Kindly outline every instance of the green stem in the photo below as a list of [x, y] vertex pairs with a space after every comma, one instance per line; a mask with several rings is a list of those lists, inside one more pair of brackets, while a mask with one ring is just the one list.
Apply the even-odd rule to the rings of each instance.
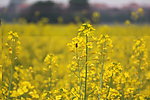
[[10, 93], [12, 89], [12, 83], [13, 79], [14, 67], [14, 63], [15, 63], [13, 58], [15, 57], [12, 55], [12, 64], [10, 70], [10, 74], [9, 87], [8, 92], [9, 90], [8, 95], [8, 100], [12, 98], [10, 98]]
[[[103, 79], [104, 67], [105, 61], [105, 57], [104, 53], [105, 51], [104, 50], [105, 44], [104, 42], [102, 49], [102, 61], [101, 66], [100, 79], [100, 90], [102, 90], [103, 86]], [[101, 99], [101, 96], [99, 94], [99, 100]]]
[[140, 74], [141, 70], [140, 68], [141, 66], [141, 62], [142, 64], [141, 59], [139, 59], [140, 63], [139, 61], [138, 70], [138, 79], [140, 83], [139, 87], [138, 88], [138, 93], [140, 93], [141, 89], [142, 79]]
[[86, 57], [85, 62], [86, 60], [85, 69], [85, 87], [84, 96], [84, 100], [87, 100], [88, 99], [87, 94], [87, 82], [88, 74], [87, 76], [88, 72], [88, 64], [87, 66], [88, 59], [88, 45], [87, 47], [88, 40], [88, 36], [86, 34]]
[[10, 100], [11, 99], [10, 94], [11, 90], [12, 92], [13, 86], [12, 87], [13, 78], [14, 68], [16, 64], [15, 59], [16, 55], [15, 57], [16, 53], [15, 54], [16, 50], [15, 51], [16, 46], [15, 43], [12, 43], [12, 47], [14, 48], [12, 48], [11, 61], [12, 65], [11, 63], [10, 74], [9, 84], [8, 91], [8, 100]]
[[82, 84], [81, 81], [80, 68], [79, 58], [77, 50], [78, 45], [77, 47], [76, 45], [76, 56], [78, 67], [78, 81], [79, 87], [80, 87], [78, 92], [80, 96], [79, 95], [79, 100], [81, 100], [81, 88]]
[[100, 87], [102, 90], [103, 84], [103, 78], [104, 66], [104, 56], [101, 58], [103, 59], [102, 62], [102, 67], [100, 75]]
[[49, 89], [47, 90], [51, 91], [52, 78], [52, 69], [50, 67], [50, 72], [49, 76], [50, 80], [49, 83]]

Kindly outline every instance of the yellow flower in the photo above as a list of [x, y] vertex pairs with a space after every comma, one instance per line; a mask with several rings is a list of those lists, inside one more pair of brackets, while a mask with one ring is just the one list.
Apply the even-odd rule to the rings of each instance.
[[62, 96], [63, 95], [58, 95], [57, 97], [56, 95], [56, 100], [61, 100]]
[[39, 98], [39, 95], [38, 95], [36, 90], [35, 89], [32, 91], [28, 93], [33, 97], [31, 98]]

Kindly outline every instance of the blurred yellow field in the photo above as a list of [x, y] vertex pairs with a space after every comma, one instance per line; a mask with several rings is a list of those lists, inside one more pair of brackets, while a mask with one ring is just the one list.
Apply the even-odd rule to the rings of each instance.
[[150, 55], [150, 24], [136, 25], [132, 24], [120, 25], [96, 25], [84, 24], [80, 25], [70, 24], [63, 25], [65, 24], [43, 24], [45, 23], [31, 24], [21, 23], [19, 24], [3, 24], [0, 28], [0, 37], [1, 41], [0, 46], [1, 47], [0, 52], [1, 55], [0, 60], [0, 75], [1, 82], [0, 99], [3, 100], [88, 100], [149, 100], [150, 98]]

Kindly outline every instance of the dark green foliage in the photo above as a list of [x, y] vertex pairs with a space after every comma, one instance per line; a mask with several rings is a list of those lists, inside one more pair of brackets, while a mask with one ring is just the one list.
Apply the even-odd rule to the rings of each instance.
[[70, 2], [70, 8], [69, 6], [70, 10], [80, 11], [84, 10], [88, 10], [89, 8], [88, 0], [70, 0], [69, 4]]
[[25, 13], [23, 12], [21, 16], [25, 18], [30, 22], [36, 22], [40, 20], [42, 19], [40, 18], [48, 18], [51, 23], [56, 23], [57, 21], [57, 19], [60, 15], [61, 17], [61, 9], [58, 5], [51, 1], [47, 1], [43, 2], [38, 2], [32, 5], [29, 9], [25, 11]]

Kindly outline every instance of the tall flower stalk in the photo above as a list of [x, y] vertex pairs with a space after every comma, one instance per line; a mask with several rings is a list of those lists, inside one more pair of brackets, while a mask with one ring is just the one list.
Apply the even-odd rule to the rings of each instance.
[[47, 91], [47, 96], [46, 94], [48, 100], [49, 99], [52, 97], [51, 94], [51, 93], [53, 89], [56, 85], [57, 81], [57, 80], [56, 76], [54, 79], [54, 75], [56, 72], [57, 67], [58, 69], [57, 58], [57, 57], [52, 54], [49, 54], [45, 57], [44, 62], [46, 65], [43, 69], [45, 77], [46, 76], [47, 76], [45, 80], [46, 82], [45, 86], [42, 88], [47, 88], [46, 93]]
[[[113, 48], [112, 41], [108, 35], [101, 35], [97, 42], [98, 48], [99, 62], [100, 66], [99, 64], [100, 68], [99, 66], [100, 69], [98, 70], [100, 71], [99, 74], [99, 84], [100, 82], [99, 87], [101, 92], [103, 89], [103, 84], [104, 84], [103, 80], [104, 76], [103, 78], [104, 74], [104, 73], [106, 62], [107, 64], [110, 59], [110, 57], [108, 56], [112, 51], [112, 46]], [[101, 95], [99, 93], [98, 98], [101, 99]]]
[[20, 43], [18, 34], [15, 32], [10, 31], [8, 35], [8, 39], [6, 45], [8, 49], [9, 55], [11, 61], [10, 70], [9, 84], [8, 91], [8, 99], [11, 99], [10, 96], [13, 86], [12, 82], [13, 82], [14, 67], [17, 65], [18, 55], [19, 52], [21, 47], [20, 46], [21, 43]]
[[84, 98], [84, 100], [87, 100], [87, 84], [88, 72], [88, 64], [87, 66], [88, 58], [88, 49], [87, 45], [88, 41], [88, 37], [86, 33], [86, 56], [85, 63], [86, 61], [85, 68], [85, 88], [84, 95], [85, 93]]
[[134, 78], [138, 84], [135, 84], [133, 85], [138, 87], [137, 89], [138, 93], [140, 93], [142, 89], [146, 88], [144, 84], [147, 84], [147, 82], [145, 74], [146, 73], [148, 72], [148, 66], [147, 57], [148, 59], [147, 54], [147, 52], [145, 42], [143, 39], [139, 39], [137, 40], [136, 40], [134, 45], [133, 48], [133, 52], [131, 58], [131, 65], [132, 65], [129, 71], [131, 71], [135, 73], [133, 74], [132, 72], [131, 76], [133, 80]]
[[[78, 95], [80, 96], [76, 97], [80, 100], [82, 100], [82, 93], [83, 95], [82, 90], [83, 84], [83, 80], [82, 75], [83, 77], [82, 73], [83, 69], [82, 66], [83, 60], [83, 56], [82, 54], [84, 53], [83, 48], [84, 50], [84, 46], [82, 46], [86, 43], [84, 43], [84, 39], [82, 37], [76, 36], [78, 37], [73, 38], [71, 43], [68, 43], [68, 45], [70, 48], [70, 49], [74, 54], [73, 60], [69, 67], [69, 68], [71, 72], [72, 73], [77, 77], [73, 79], [76, 80], [69, 85], [71, 85], [71, 89], [76, 89], [78, 91]], [[74, 86], [78, 86], [77, 88], [73, 88], [73, 86], [76, 87]]]
[[[92, 42], [89, 41], [93, 39], [93, 32], [95, 29], [89, 24], [84, 24], [79, 28], [78, 33], [76, 37], [72, 39], [72, 42], [67, 45], [70, 46], [72, 52], [73, 51], [75, 53], [74, 60], [71, 65], [70, 68], [71, 70], [78, 79], [77, 79], [78, 81], [77, 86], [80, 87], [75, 89], [80, 89], [77, 91], [79, 91], [77, 95], [79, 95], [79, 97], [77, 97], [77, 99], [82, 100], [87, 100], [88, 98], [88, 76], [89, 70], [88, 72], [89, 68], [89, 49], [93, 48], [92, 47]], [[77, 73], [79, 74], [76, 74]]]

